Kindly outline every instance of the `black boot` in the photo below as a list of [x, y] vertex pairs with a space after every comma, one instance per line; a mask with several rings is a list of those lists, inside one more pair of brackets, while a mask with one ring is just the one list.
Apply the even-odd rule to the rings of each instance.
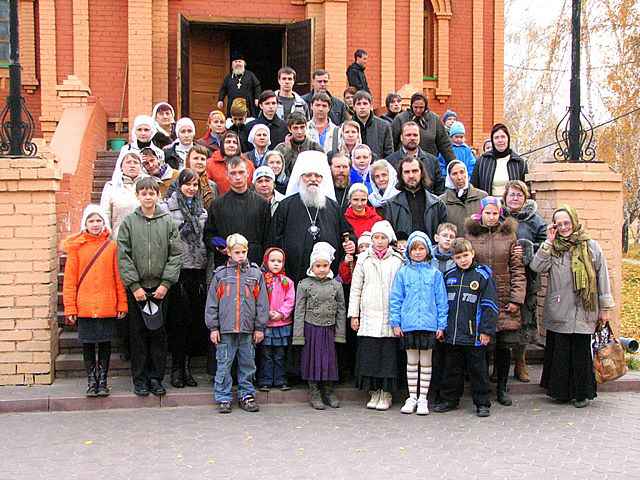
[[508, 393], [507, 386], [507, 381], [499, 378], [497, 386], [497, 400], [501, 405], [506, 406], [512, 406], [512, 399]]
[[197, 381], [195, 379], [192, 374], [191, 367], [191, 357], [187, 356], [185, 361], [184, 380], [185, 385], [189, 387], [197, 387], [198, 385]]
[[98, 345], [98, 359], [97, 382], [97, 395], [102, 397], [109, 396], [110, 392], [108, 385], [108, 375], [111, 350], [110, 342], [105, 342]]
[[97, 371], [95, 362], [89, 367], [87, 367], [87, 373], [88, 379], [87, 377], [88, 386], [86, 392], [86, 397], [98, 397], [98, 388]]
[[340, 408], [340, 403], [335, 393], [334, 386], [333, 382], [323, 382], [323, 398], [326, 404], [333, 408]]
[[184, 367], [184, 361], [181, 361], [175, 358], [172, 358], [171, 377], [170, 383], [173, 387], [178, 388], [185, 388]]
[[504, 406], [512, 406], [512, 400], [507, 391], [507, 384], [510, 364], [511, 356], [510, 349], [506, 348], [497, 348], [495, 352], [494, 361], [495, 367], [497, 374], [497, 401]]
[[309, 390], [310, 402], [313, 408], [317, 410], [324, 410], [325, 406], [322, 400], [321, 392], [319, 386], [317, 382], [308, 382], [309, 386]]

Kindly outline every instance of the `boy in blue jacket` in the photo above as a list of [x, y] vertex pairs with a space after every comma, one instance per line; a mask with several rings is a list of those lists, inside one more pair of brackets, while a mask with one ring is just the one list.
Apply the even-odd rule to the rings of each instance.
[[[461, 121], [455, 121], [449, 129], [449, 134], [452, 150], [456, 158], [465, 164], [470, 179], [477, 161], [470, 147], [465, 142], [465, 128]], [[441, 171], [443, 178], [447, 178], [447, 163], [440, 153], [438, 157]]]
[[498, 311], [495, 285], [490, 267], [474, 262], [474, 251], [470, 241], [459, 237], [454, 244], [453, 251], [456, 268], [447, 272], [445, 279], [449, 305], [447, 326], [445, 335], [446, 353], [444, 381], [440, 393], [442, 401], [432, 409], [438, 413], [443, 413], [457, 408], [463, 392], [465, 365], [469, 374], [473, 400], [479, 417], [486, 417], [490, 416], [489, 380], [486, 359], [486, 347], [495, 334]]

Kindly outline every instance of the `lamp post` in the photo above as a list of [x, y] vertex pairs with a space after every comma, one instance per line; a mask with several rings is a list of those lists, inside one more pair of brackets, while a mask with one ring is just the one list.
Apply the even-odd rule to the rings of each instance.
[[22, 89], [21, 78], [21, 67], [19, 61], [18, 0], [10, 0], [9, 4], [10, 42], [10, 63], [9, 67], [10, 89], [5, 106], [0, 116], [0, 152], [14, 156], [34, 156], [37, 152], [37, 146], [31, 142], [35, 124], [32, 116], [27, 109], [24, 99], [21, 94]]
[[[582, 113], [581, 106], [580, 62], [581, 58], [580, 40], [581, 18], [581, 0], [572, 0], [572, 15], [571, 24], [572, 28], [571, 57], [570, 104], [565, 115], [556, 126], [556, 138], [558, 146], [554, 152], [554, 156], [558, 161], [581, 162], [593, 161], [595, 157], [595, 150], [592, 145], [593, 139], [593, 126], [586, 116]], [[587, 124], [588, 128], [584, 129], [583, 121]]]

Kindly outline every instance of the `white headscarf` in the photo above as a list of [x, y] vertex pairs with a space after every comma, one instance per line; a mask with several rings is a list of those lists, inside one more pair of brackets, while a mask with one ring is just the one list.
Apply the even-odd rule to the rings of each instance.
[[[186, 117], [182, 117], [176, 122], [175, 129], [177, 139], [173, 143], [176, 152], [183, 162], [187, 161], [186, 160], [187, 153], [195, 143], [195, 134], [196, 130], [194, 122], [190, 118]], [[190, 126], [194, 133], [194, 139], [190, 145], [184, 144], [181, 143], [178, 133], [184, 126]]]
[[[325, 260], [329, 263], [333, 263], [335, 252], [335, 248], [327, 242], [318, 242], [314, 244], [312, 252], [310, 255], [310, 265], [307, 271], [307, 275], [311, 277], [316, 277], [312, 270], [313, 265], [316, 261], [321, 260]], [[330, 270], [327, 276], [329, 278], [333, 278], [333, 274]]]
[[248, 136], [248, 140], [253, 146], [257, 148], [254, 142], [256, 133], [260, 130], [265, 130], [267, 134], [267, 143], [265, 148], [268, 148], [271, 144], [270, 135], [270, 131], [268, 127], [264, 124], [255, 124], [250, 131]]
[[170, 137], [171, 133], [164, 130], [157, 121], [156, 118], [158, 110], [160, 107], [165, 105], [168, 106], [171, 111], [175, 120], [175, 112], [173, 107], [169, 103], [165, 102], [160, 102], [155, 104], [153, 108], [151, 116], [153, 120], [153, 125], [156, 130], [159, 131], [168, 137]]
[[110, 231], [111, 228], [108, 215], [104, 211], [99, 205], [95, 204], [90, 204], [85, 207], [83, 213], [81, 223], [81, 231], [87, 231], [86, 223], [89, 217], [94, 214], [98, 214], [102, 219], [104, 223], [104, 228]]
[[320, 191], [327, 197], [335, 201], [335, 194], [330, 167], [328, 163], [326, 153], [317, 151], [304, 151], [299, 154], [293, 168], [287, 189], [285, 197], [289, 197], [300, 192], [300, 186], [301, 176], [310, 173], [316, 173], [322, 176], [322, 180], [320, 184]]
[[[156, 132], [155, 122], [152, 117], [145, 115], [137, 115], [134, 120], [130, 138], [130, 143], [123, 146], [121, 149], [113, 172], [111, 181], [114, 186], [122, 186], [122, 162], [126, 154], [133, 153], [140, 155], [141, 149], [138, 145], [137, 138], [135, 133], [137, 128], [142, 125], [148, 125], [151, 131], [150, 135], [152, 139]], [[157, 146], [151, 141], [149, 147], [155, 151], [160, 163], [164, 163], [164, 153], [162, 149]]]
[[[447, 165], [447, 176], [445, 182], [445, 187], [455, 191], [458, 197], [462, 196], [469, 187], [469, 177], [466, 165], [461, 161], [456, 159], [452, 161]], [[461, 189], [457, 189], [453, 181], [450, 176], [450, 172], [455, 165], [461, 165], [464, 169], [466, 173], [467, 179], [465, 186]]]
[[[399, 193], [396, 187], [397, 181], [397, 172], [389, 162], [385, 160], [379, 160], [372, 163], [369, 169], [370, 173], [372, 192], [368, 198], [371, 205], [377, 208], [382, 206], [393, 197]], [[381, 193], [374, 180], [374, 172], [372, 166], [384, 161], [389, 175], [389, 179], [387, 187], [383, 193]]]

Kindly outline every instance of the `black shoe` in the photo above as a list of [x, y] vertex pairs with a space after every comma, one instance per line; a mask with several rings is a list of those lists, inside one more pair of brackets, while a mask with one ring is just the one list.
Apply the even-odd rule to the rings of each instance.
[[285, 383], [279, 387], [282, 392], [291, 390], [291, 387], [287, 384]]
[[455, 410], [458, 408], [458, 404], [453, 404], [445, 402], [443, 402], [433, 406], [432, 411], [436, 413], [444, 413]]
[[149, 382], [149, 390], [153, 395], [158, 396], [162, 396], [166, 394], [166, 390], [165, 388], [159, 380], [155, 379], [151, 379]]
[[184, 373], [184, 384], [189, 387], [197, 387], [198, 383], [195, 379], [192, 374], [191, 367], [191, 359], [192, 358], [188, 357], [186, 359]]
[[98, 397], [98, 389], [97, 370], [94, 363], [94, 365], [88, 369], [87, 376], [87, 385], [88, 383], [87, 389], [85, 393], [87, 397]]
[[218, 413], [225, 414], [231, 413], [232, 409], [231, 402], [220, 402], [218, 405]]
[[182, 368], [178, 366], [179, 367], [172, 367], [170, 384], [175, 388], [185, 388], [185, 383], [184, 372]]
[[575, 408], [584, 408], [588, 406], [589, 405], [589, 401], [588, 399], [584, 399], [582, 400], [574, 400], [573, 404]]
[[259, 407], [255, 400], [253, 395], [250, 394], [240, 399], [239, 404], [240, 408], [248, 412], [259, 412]]
[[106, 368], [99, 364], [97, 376], [97, 388], [96, 390], [97, 396], [105, 397], [110, 395], [110, 390], [108, 386], [108, 372]]
[[477, 416], [482, 418], [491, 416], [490, 415], [490, 408], [486, 406], [478, 406], [477, 409]]
[[337, 397], [332, 383], [330, 382], [324, 382], [323, 385], [323, 393], [322, 398], [324, 403], [332, 408], [340, 408], [340, 403]]
[[259, 387], [259, 391], [264, 392], [268, 392], [270, 391], [270, 387], [267, 385], [263, 385]]
[[146, 385], [134, 385], [134, 391], [133, 389], [134, 394], [141, 397], [145, 397], [149, 395], [149, 390]]
[[510, 396], [507, 391], [507, 385], [506, 381], [501, 381], [503, 382], [498, 382], [497, 389], [497, 400], [501, 405], [506, 406], [512, 406], [512, 400]]

